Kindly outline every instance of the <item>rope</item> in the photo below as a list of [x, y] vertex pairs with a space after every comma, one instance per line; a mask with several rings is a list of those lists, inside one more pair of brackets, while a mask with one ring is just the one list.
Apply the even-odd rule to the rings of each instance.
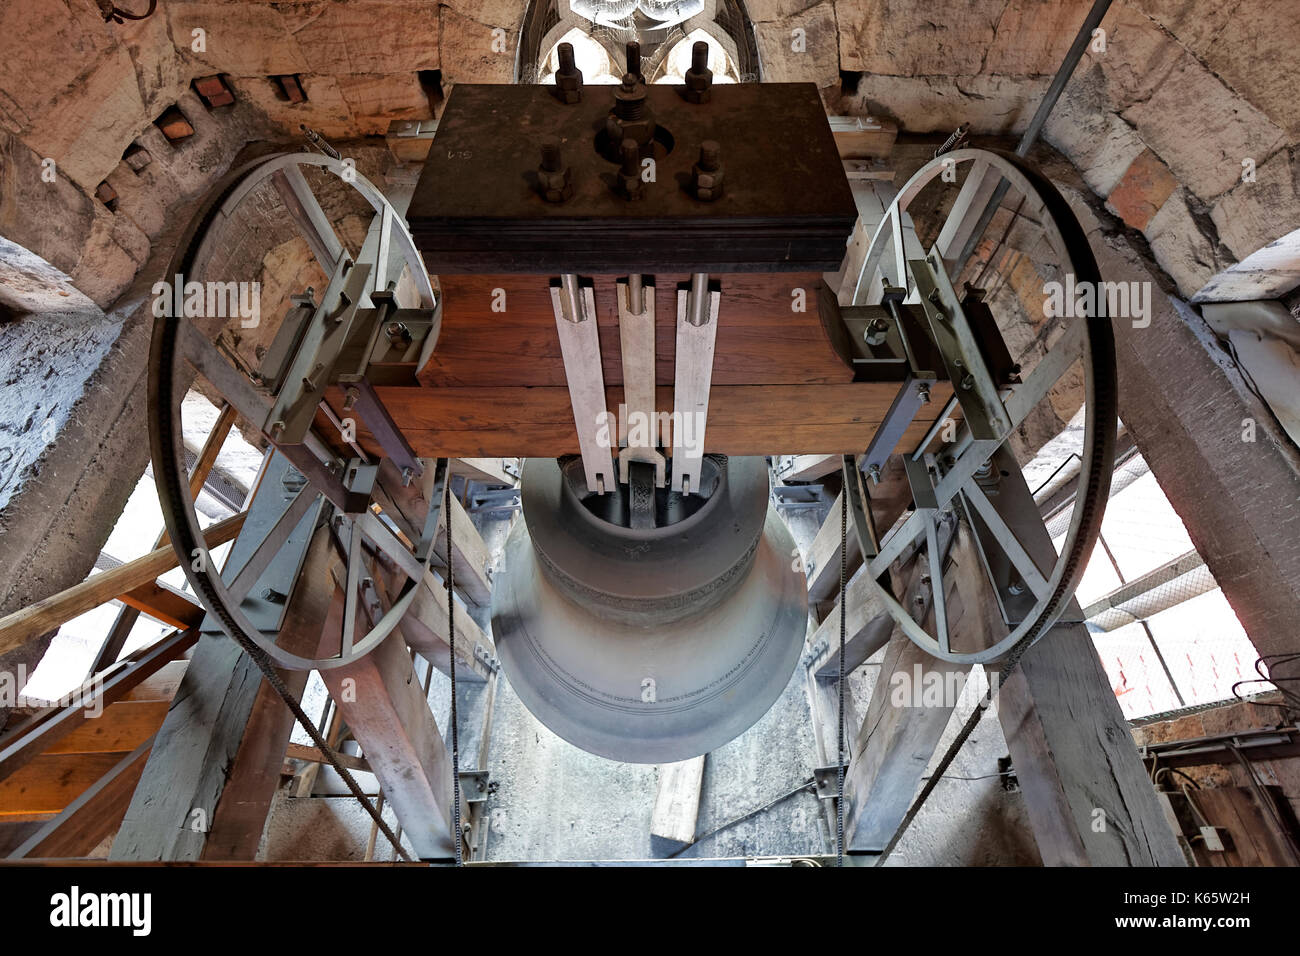
[[452, 753], [454, 830], [456, 866], [463, 866], [461, 802], [459, 779], [459, 761], [456, 680], [456, 654], [454, 612], [455, 608], [453, 588], [454, 584], [451, 497], [452, 478], [448, 472], [444, 487], [444, 511], [447, 542], [446, 546], [447, 570], [445, 585], [447, 590], [450, 688], [451, 697], [450, 714]]
[[843, 867], [844, 839], [843, 799], [844, 795], [844, 743], [845, 655], [847, 611], [846, 602], [847, 555], [847, 519], [849, 491], [847, 481], [851, 476], [845, 472], [845, 487], [842, 495], [839, 600], [840, 613], [838, 672], [837, 756], [836, 845], [836, 867]]

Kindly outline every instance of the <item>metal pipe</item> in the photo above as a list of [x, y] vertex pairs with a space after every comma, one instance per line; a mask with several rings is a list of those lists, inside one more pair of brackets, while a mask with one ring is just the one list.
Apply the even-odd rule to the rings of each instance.
[[[1053, 80], [1021, 138], [1015, 152], [1019, 157], [1026, 157], [1045, 125], [1047, 119], [1076, 68], [1096, 29], [1111, 5], [1111, 0], [1095, 0]], [[1009, 181], [1000, 177], [998, 185], [981, 214], [976, 227], [969, 235], [950, 272], [954, 279], [960, 275], [1009, 188]]]
[[691, 279], [690, 305], [686, 321], [694, 327], [703, 327], [709, 320], [708, 300], [709, 296], [708, 282], [709, 278], [708, 273], [694, 273]]

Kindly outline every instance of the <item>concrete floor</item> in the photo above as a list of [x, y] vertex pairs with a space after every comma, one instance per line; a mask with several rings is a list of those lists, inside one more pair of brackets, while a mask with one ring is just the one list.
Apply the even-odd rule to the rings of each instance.
[[[497, 789], [487, 800], [489, 860], [500, 861], [651, 859], [668, 855], [651, 841], [650, 826], [658, 773], [655, 766], [618, 763], [586, 753], [551, 733], [525, 709], [503, 675], [498, 684], [487, 765]], [[1008, 752], [996, 716], [987, 715], [897, 848], [888, 865], [1033, 865], [1039, 862], [1019, 792], [1005, 789], [996, 762]], [[775, 706], [747, 732], [707, 756], [696, 832], [703, 835], [809, 782], [817, 757], [802, 662]], [[288, 798], [282, 792], [269, 820], [261, 855], [266, 859], [362, 859], [372, 823], [360, 806], [347, 797]], [[805, 790], [684, 850], [681, 857], [745, 857], [833, 853], [833, 837], [817, 796]], [[474, 767], [485, 697], [480, 687], [462, 685], [459, 699], [462, 769]], [[806, 550], [824, 514], [818, 509], [803, 507], [785, 512], [797, 544]], [[475, 514], [475, 522], [497, 561], [509, 526], [509, 515]], [[859, 712], [864, 714], [879, 665], [873, 658], [849, 678]], [[951, 740], [984, 688], [982, 678], [970, 680], [965, 699], [951, 720], [942, 747]], [[440, 727], [448, 727], [449, 683], [436, 674], [429, 698]], [[391, 857], [380, 836], [377, 858]]]

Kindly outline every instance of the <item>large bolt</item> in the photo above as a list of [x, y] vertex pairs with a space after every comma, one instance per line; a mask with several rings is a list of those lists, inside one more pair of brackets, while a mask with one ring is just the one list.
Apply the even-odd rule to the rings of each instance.
[[618, 176], [621, 193], [629, 200], [640, 200], [643, 196], [643, 182], [641, 178], [641, 164], [640, 150], [635, 140], [628, 138], [624, 138], [621, 145], [622, 165]]
[[620, 86], [616, 88], [614, 108], [607, 117], [602, 152], [612, 163], [621, 161], [621, 144], [625, 138], [632, 138], [641, 150], [648, 155], [654, 139], [656, 123], [647, 106], [647, 93], [646, 86], [635, 73], [628, 71], [622, 78]]
[[883, 344], [887, 340], [888, 334], [888, 324], [884, 318], [874, 318], [867, 326], [864, 333], [864, 341], [869, 345], [875, 347]]
[[567, 104], [575, 104], [580, 102], [582, 97], [583, 74], [576, 66], [573, 46], [569, 43], [561, 43], [558, 49], [559, 57], [559, 67], [555, 76], [557, 94], [561, 101]]
[[701, 144], [699, 159], [692, 169], [692, 185], [696, 198], [702, 201], [713, 201], [723, 196], [724, 170], [720, 154], [720, 146], [716, 141], [708, 140]]
[[709, 47], [706, 41], [696, 41], [692, 48], [692, 65], [685, 75], [685, 99], [689, 102], [699, 104], [707, 103], [710, 99], [713, 74], [708, 67]]
[[641, 69], [641, 47], [638, 41], [633, 40], [626, 43], [626, 72], [637, 77], [639, 82], [644, 83], [645, 79]]
[[538, 169], [539, 191], [546, 201], [554, 203], [564, 202], [572, 196], [573, 191], [570, 170], [565, 166], [558, 141], [550, 138], [541, 144], [541, 164]]

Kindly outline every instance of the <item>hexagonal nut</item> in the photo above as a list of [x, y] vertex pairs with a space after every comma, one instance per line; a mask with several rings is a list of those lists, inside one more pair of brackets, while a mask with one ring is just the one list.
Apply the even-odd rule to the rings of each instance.
[[630, 200], [639, 200], [644, 197], [643, 182], [639, 174], [635, 175], [630, 175], [620, 172], [618, 175], [620, 192], [624, 197]]
[[553, 172], [542, 169], [538, 169], [539, 185], [539, 191], [546, 201], [554, 203], [564, 202], [573, 196], [573, 189], [570, 169], [566, 167], [558, 172]]
[[702, 201], [712, 201], [722, 196], [724, 186], [722, 169], [711, 171], [702, 171], [697, 164], [693, 170], [693, 183], [696, 198]]
[[684, 97], [690, 103], [701, 104], [709, 102], [712, 76], [711, 72], [697, 74], [688, 70], [684, 77]]
[[611, 157], [615, 159], [619, 158], [619, 147], [623, 140], [627, 138], [633, 139], [639, 146], [645, 146], [653, 137], [656, 125], [653, 119], [646, 117], [631, 121], [624, 121], [611, 112], [606, 120], [606, 137], [610, 145]]
[[582, 94], [582, 82], [580, 76], [565, 76], [557, 75], [555, 79], [558, 97], [565, 103], [571, 105], [581, 102]]

